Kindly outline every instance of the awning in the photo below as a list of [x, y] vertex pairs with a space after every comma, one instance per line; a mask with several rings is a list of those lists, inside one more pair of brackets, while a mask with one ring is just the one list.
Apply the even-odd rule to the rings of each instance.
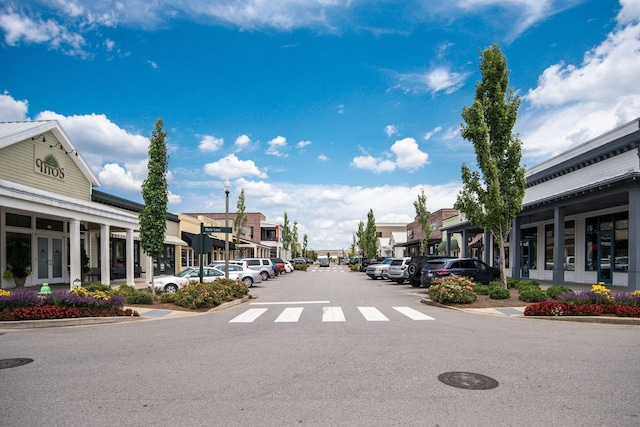
[[[170, 235], [165, 234], [164, 240], [164, 244], [170, 245], [181, 246], [189, 246], [187, 243], [176, 236]], [[126, 239], [126, 232], [111, 232], [111, 237], [119, 239]], [[133, 235], [134, 240], [140, 240], [139, 232], [134, 232]]]
[[[451, 240], [451, 251], [455, 251], [459, 250], [459, 245], [457, 241], [457, 239], [453, 238]], [[442, 241], [437, 248], [439, 253], [440, 252], [446, 252], [446, 241]]]
[[[184, 232], [183, 230], [182, 235], [182, 239], [187, 243], [186, 246], [192, 246], [192, 242], [196, 234], [192, 233]], [[208, 236], [208, 237], [212, 239], [213, 246], [214, 248], [225, 249], [225, 241]], [[231, 241], [229, 241], [229, 250], [236, 250], [235, 244]]]

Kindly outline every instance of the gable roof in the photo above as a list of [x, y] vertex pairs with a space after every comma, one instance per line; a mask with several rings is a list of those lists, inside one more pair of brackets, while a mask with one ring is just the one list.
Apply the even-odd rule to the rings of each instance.
[[28, 139], [44, 138], [43, 133], [52, 132], [61, 145], [61, 149], [65, 151], [91, 184], [94, 187], [99, 187], [100, 183], [89, 167], [80, 155], [75, 147], [71, 142], [57, 120], [43, 120], [39, 121], [0, 122], [0, 149], [4, 148]]

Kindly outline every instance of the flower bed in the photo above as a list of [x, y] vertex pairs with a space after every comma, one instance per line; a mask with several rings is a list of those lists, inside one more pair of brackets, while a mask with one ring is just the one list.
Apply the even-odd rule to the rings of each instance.
[[532, 304], [527, 307], [524, 312], [524, 316], [596, 316], [609, 315], [621, 317], [640, 317], [640, 291], [635, 291], [631, 293], [621, 293], [611, 294], [609, 289], [601, 284], [592, 285], [592, 290], [577, 293], [573, 292], [568, 292], [558, 295], [556, 300], [549, 300]]

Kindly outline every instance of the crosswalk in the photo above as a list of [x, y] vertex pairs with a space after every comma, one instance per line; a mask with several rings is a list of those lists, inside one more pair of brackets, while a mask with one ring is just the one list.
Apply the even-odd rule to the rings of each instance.
[[[346, 322], [347, 318], [342, 308], [338, 306], [323, 306], [320, 314], [314, 311], [310, 316], [314, 316], [323, 322]], [[273, 322], [278, 323], [294, 323], [299, 322], [304, 313], [305, 307], [300, 307], [286, 307], [281, 310]], [[258, 308], [250, 308], [230, 320], [229, 323], [251, 323], [257, 320], [271, 309], [268, 307], [262, 307]], [[385, 322], [390, 321], [389, 314], [386, 315], [376, 307], [364, 306], [366, 307], [357, 307], [359, 313], [367, 322]], [[396, 313], [400, 313], [407, 318], [414, 321], [435, 320], [434, 318], [410, 307], [391, 307]], [[274, 308], [273, 310], [279, 310]]]

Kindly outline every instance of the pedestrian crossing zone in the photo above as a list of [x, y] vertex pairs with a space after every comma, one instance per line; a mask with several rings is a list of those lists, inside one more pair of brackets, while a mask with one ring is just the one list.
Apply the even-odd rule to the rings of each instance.
[[[272, 315], [273, 323], [298, 323], [305, 313], [305, 307], [296, 306], [283, 308], [263, 307], [250, 308], [230, 320], [229, 323], [251, 323], [258, 320], [270, 310], [277, 310], [275, 320]], [[345, 322], [348, 320], [342, 308], [338, 306], [323, 306], [321, 311], [314, 310], [313, 312], [307, 309], [309, 313], [309, 317], [317, 319], [323, 322]], [[357, 316], [369, 322], [385, 322], [390, 321], [390, 315], [384, 313], [376, 307], [363, 306], [357, 308]], [[417, 321], [422, 321], [435, 320], [434, 318], [410, 307], [392, 307], [388, 309], [403, 316], [399, 317]]]

